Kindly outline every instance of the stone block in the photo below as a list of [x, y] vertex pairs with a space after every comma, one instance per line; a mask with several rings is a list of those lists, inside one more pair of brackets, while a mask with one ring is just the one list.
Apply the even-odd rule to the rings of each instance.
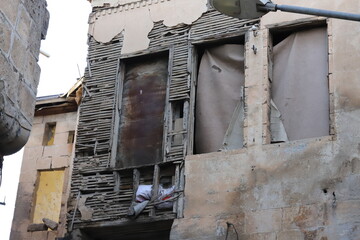
[[69, 165], [69, 158], [71, 157], [58, 156], [56, 156], [52, 158], [52, 169], [63, 168], [68, 167]]
[[11, 1], [0, 1], [0, 8], [2, 13], [8, 18], [11, 23], [11, 24], [15, 26], [16, 21], [18, 12], [17, 10], [19, 5], [20, 0], [13, 0]]
[[283, 216], [282, 221], [283, 229], [302, 229], [325, 225], [325, 208], [326, 208], [325, 204], [315, 204], [313, 205], [307, 205], [298, 207], [288, 208], [283, 208]]
[[72, 145], [70, 144], [61, 144], [63, 145], [57, 144], [59, 145], [45, 146], [44, 148], [44, 152], [43, 157], [47, 157], [64, 156], [71, 156], [72, 152]]
[[43, 218], [42, 220], [46, 226], [52, 230], [56, 230], [58, 227], [58, 223], [47, 218]]
[[44, 131], [45, 127], [42, 127], [42, 131], [39, 130], [41, 126], [40, 127], [38, 123], [38, 126], [33, 126], [31, 132], [28, 142], [26, 143], [26, 147], [42, 147], [43, 140], [44, 136]]
[[26, 52], [27, 48], [27, 47], [21, 40], [21, 39], [16, 36], [15, 36], [13, 40], [13, 44], [12, 46], [10, 56], [11, 54], [11, 58], [15, 66], [20, 73], [24, 73], [25, 67], [25, 62], [26, 58], [24, 56]]
[[1, 54], [0, 55], [0, 67], [1, 65], [0, 72], [0, 86], [4, 85], [7, 95], [11, 98], [12, 102], [17, 102], [18, 96], [18, 83], [19, 75], [13, 71], [13, 67], [7, 59]]
[[69, 115], [66, 116], [66, 121], [58, 121], [56, 128], [57, 131], [55, 132], [60, 133], [68, 133], [70, 131], [74, 131], [76, 127], [76, 120], [69, 118], [71, 119], [68, 119]]
[[26, 57], [27, 59], [25, 65], [24, 79], [27, 85], [30, 86], [30, 87], [35, 94], [36, 94], [38, 85], [39, 83], [40, 69], [37, 62], [36, 58], [31, 54], [28, 52]]
[[68, 131], [63, 132], [59, 132], [58, 129], [58, 125], [60, 124], [57, 124], [56, 128], [56, 132], [54, 142], [55, 145], [62, 145], [67, 144], [68, 140], [68, 135], [69, 135]]
[[20, 10], [20, 12], [17, 24], [16, 29], [20, 37], [23, 41], [25, 44], [25, 42], [28, 43], [29, 41], [30, 36], [31, 32], [31, 24], [32, 20], [29, 15], [25, 8], [21, 5]]
[[48, 123], [49, 122], [55, 122], [57, 123], [62, 121], [66, 121], [66, 115], [64, 114], [58, 114], [54, 115], [50, 115], [44, 116], [44, 122]]
[[7, 21], [8, 20], [4, 19], [0, 14], [0, 49], [3, 53], [7, 54], [9, 51], [11, 43], [11, 37], [12, 31], [11, 27]]
[[33, 122], [33, 126], [36, 126], [38, 124], [42, 124], [43, 122], [44, 117], [42, 116], [36, 116], [35, 118], [34, 116]]
[[282, 213], [281, 209], [271, 209], [267, 210], [263, 210], [252, 212], [246, 212], [245, 215], [245, 232], [248, 234], [258, 233], [275, 232], [279, 231], [281, 228], [281, 221]]
[[32, 232], [31, 235], [31, 239], [46, 240], [48, 239], [48, 231], [40, 231], [38, 232]]
[[43, 149], [43, 147], [41, 146], [37, 146], [35, 147], [25, 147], [23, 155], [22, 170], [28, 169], [32, 169], [38, 158], [42, 157]]
[[335, 210], [334, 219], [333, 219], [336, 223], [337, 224], [343, 224], [341, 225], [348, 224], [350, 227], [352, 224], [356, 224], [359, 223], [360, 217], [360, 210], [359, 212], [360, 206], [360, 201], [358, 200], [354, 200], [352, 201], [346, 201], [338, 202], [336, 208], [333, 210]]
[[244, 235], [239, 239], [250, 240], [278, 240], [276, 234], [277, 233], [258, 233], [256, 234]]
[[301, 231], [297, 230], [289, 230], [291, 231], [286, 231], [278, 233], [278, 237], [277, 240], [304, 240], [304, 235]]
[[47, 170], [51, 168], [51, 166], [52, 158], [50, 157], [42, 157], [38, 159], [36, 163], [36, 168], [39, 170]]
[[237, 234], [235, 233], [240, 234], [244, 233], [245, 221], [245, 215], [244, 213], [241, 213], [232, 215], [224, 214], [217, 217], [216, 218], [216, 233], [217, 237], [222, 237], [226, 236], [226, 232], [228, 231], [228, 235], [229, 239], [232, 239], [232, 235]]
[[34, 115], [34, 111], [36, 102], [36, 98], [35, 94], [31, 88], [25, 83], [22, 80], [21, 83], [19, 85], [19, 95], [20, 97], [19, 102], [19, 106], [21, 111], [28, 120], [32, 122], [33, 117]]
[[41, 33], [36, 23], [33, 22], [31, 25], [31, 33], [32, 33], [30, 37], [30, 42], [29, 49], [31, 53], [36, 60], [39, 60], [40, 47], [41, 43], [40, 38], [41, 40]]

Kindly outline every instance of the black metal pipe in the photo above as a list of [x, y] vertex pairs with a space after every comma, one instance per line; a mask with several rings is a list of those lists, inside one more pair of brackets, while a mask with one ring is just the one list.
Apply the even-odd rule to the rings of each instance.
[[284, 12], [288, 12], [304, 14], [310, 15], [321, 16], [332, 18], [344, 19], [345, 20], [360, 21], [360, 14], [356, 14], [341, 12], [326, 10], [310, 8], [294, 6], [286, 5], [280, 5], [272, 3], [267, 3], [263, 6], [258, 6], [258, 10], [263, 11], [269, 12], [270, 11], [275, 11], [279, 10]]

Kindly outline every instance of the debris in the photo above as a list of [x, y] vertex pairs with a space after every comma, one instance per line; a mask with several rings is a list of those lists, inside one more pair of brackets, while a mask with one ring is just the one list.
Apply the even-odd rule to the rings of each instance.
[[42, 220], [45, 225], [52, 230], [57, 230], [58, 226], [58, 223], [54, 221], [47, 218], [43, 218]]
[[28, 232], [45, 231], [49, 230], [48, 229], [48, 228], [45, 224], [41, 223], [43, 224], [30, 224], [27, 229]]

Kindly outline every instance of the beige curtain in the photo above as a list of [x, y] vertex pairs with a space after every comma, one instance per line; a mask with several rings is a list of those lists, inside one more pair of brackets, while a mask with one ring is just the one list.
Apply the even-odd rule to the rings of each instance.
[[[274, 109], [278, 110], [281, 114], [272, 114], [273, 116], [277, 115], [282, 120], [288, 140], [294, 140], [329, 135], [329, 100], [328, 77], [328, 57], [327, 34], [326, 28], [317, 28], [309, 30], [293, 33], [273, 48], [274, 58], [274, 62], [272, 90], [272, 99], [275, 105]], [[273, 141], [277, 140], [276, 132], [279, 128], [279, 125], [277, 130], [273, 129]], [[284, 138], [283, 132], [279, 138]]]
[[200, 64], [198, 77], [196, 101], [196, 115], [195, 138], [195, 152], [200, 153], [215, 152], [224, 147], [223, 145], [225, 134], [227, 135], [226, 142], [234, 147], [236, 146], [241, 147], [243, 139], [241, 132], [235, 137], [230, 133], [234, 128], [238, 133], [240, 128], [239, 126], [242, 122], [239, 116], [241, 113], [238, 108], [242, 106], [241, 101], [241, 90], [244, 85], [244, 46], [235, 44], [227, 44], [216, 47], [207, 49], [203, 55]]

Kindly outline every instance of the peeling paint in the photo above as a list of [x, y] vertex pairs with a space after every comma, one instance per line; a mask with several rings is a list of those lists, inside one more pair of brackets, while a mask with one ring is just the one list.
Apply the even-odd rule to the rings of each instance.
[[[148, 35], [154, 26], [154, 22], [158, 22], [163, 21], [163, 24], [168, 27], [173, 27], [179, 24], [190, 24], [200, 18], [203, 13], [207, 11], [207, 0], [171, 0], [163, 1], [139, 1], [120, 5], [113, 8], [96, 12], [90, 17], [89, 34], [94, 37], [96, 41], [104, 43], [109, 42], [116, 36], [121, 33], [124, 35], [124, 41], [121, 53], [126, 54], [143, 50], [148, 48], [150, 41]], [[116, 21], [116, 25], [112, 24]]]

